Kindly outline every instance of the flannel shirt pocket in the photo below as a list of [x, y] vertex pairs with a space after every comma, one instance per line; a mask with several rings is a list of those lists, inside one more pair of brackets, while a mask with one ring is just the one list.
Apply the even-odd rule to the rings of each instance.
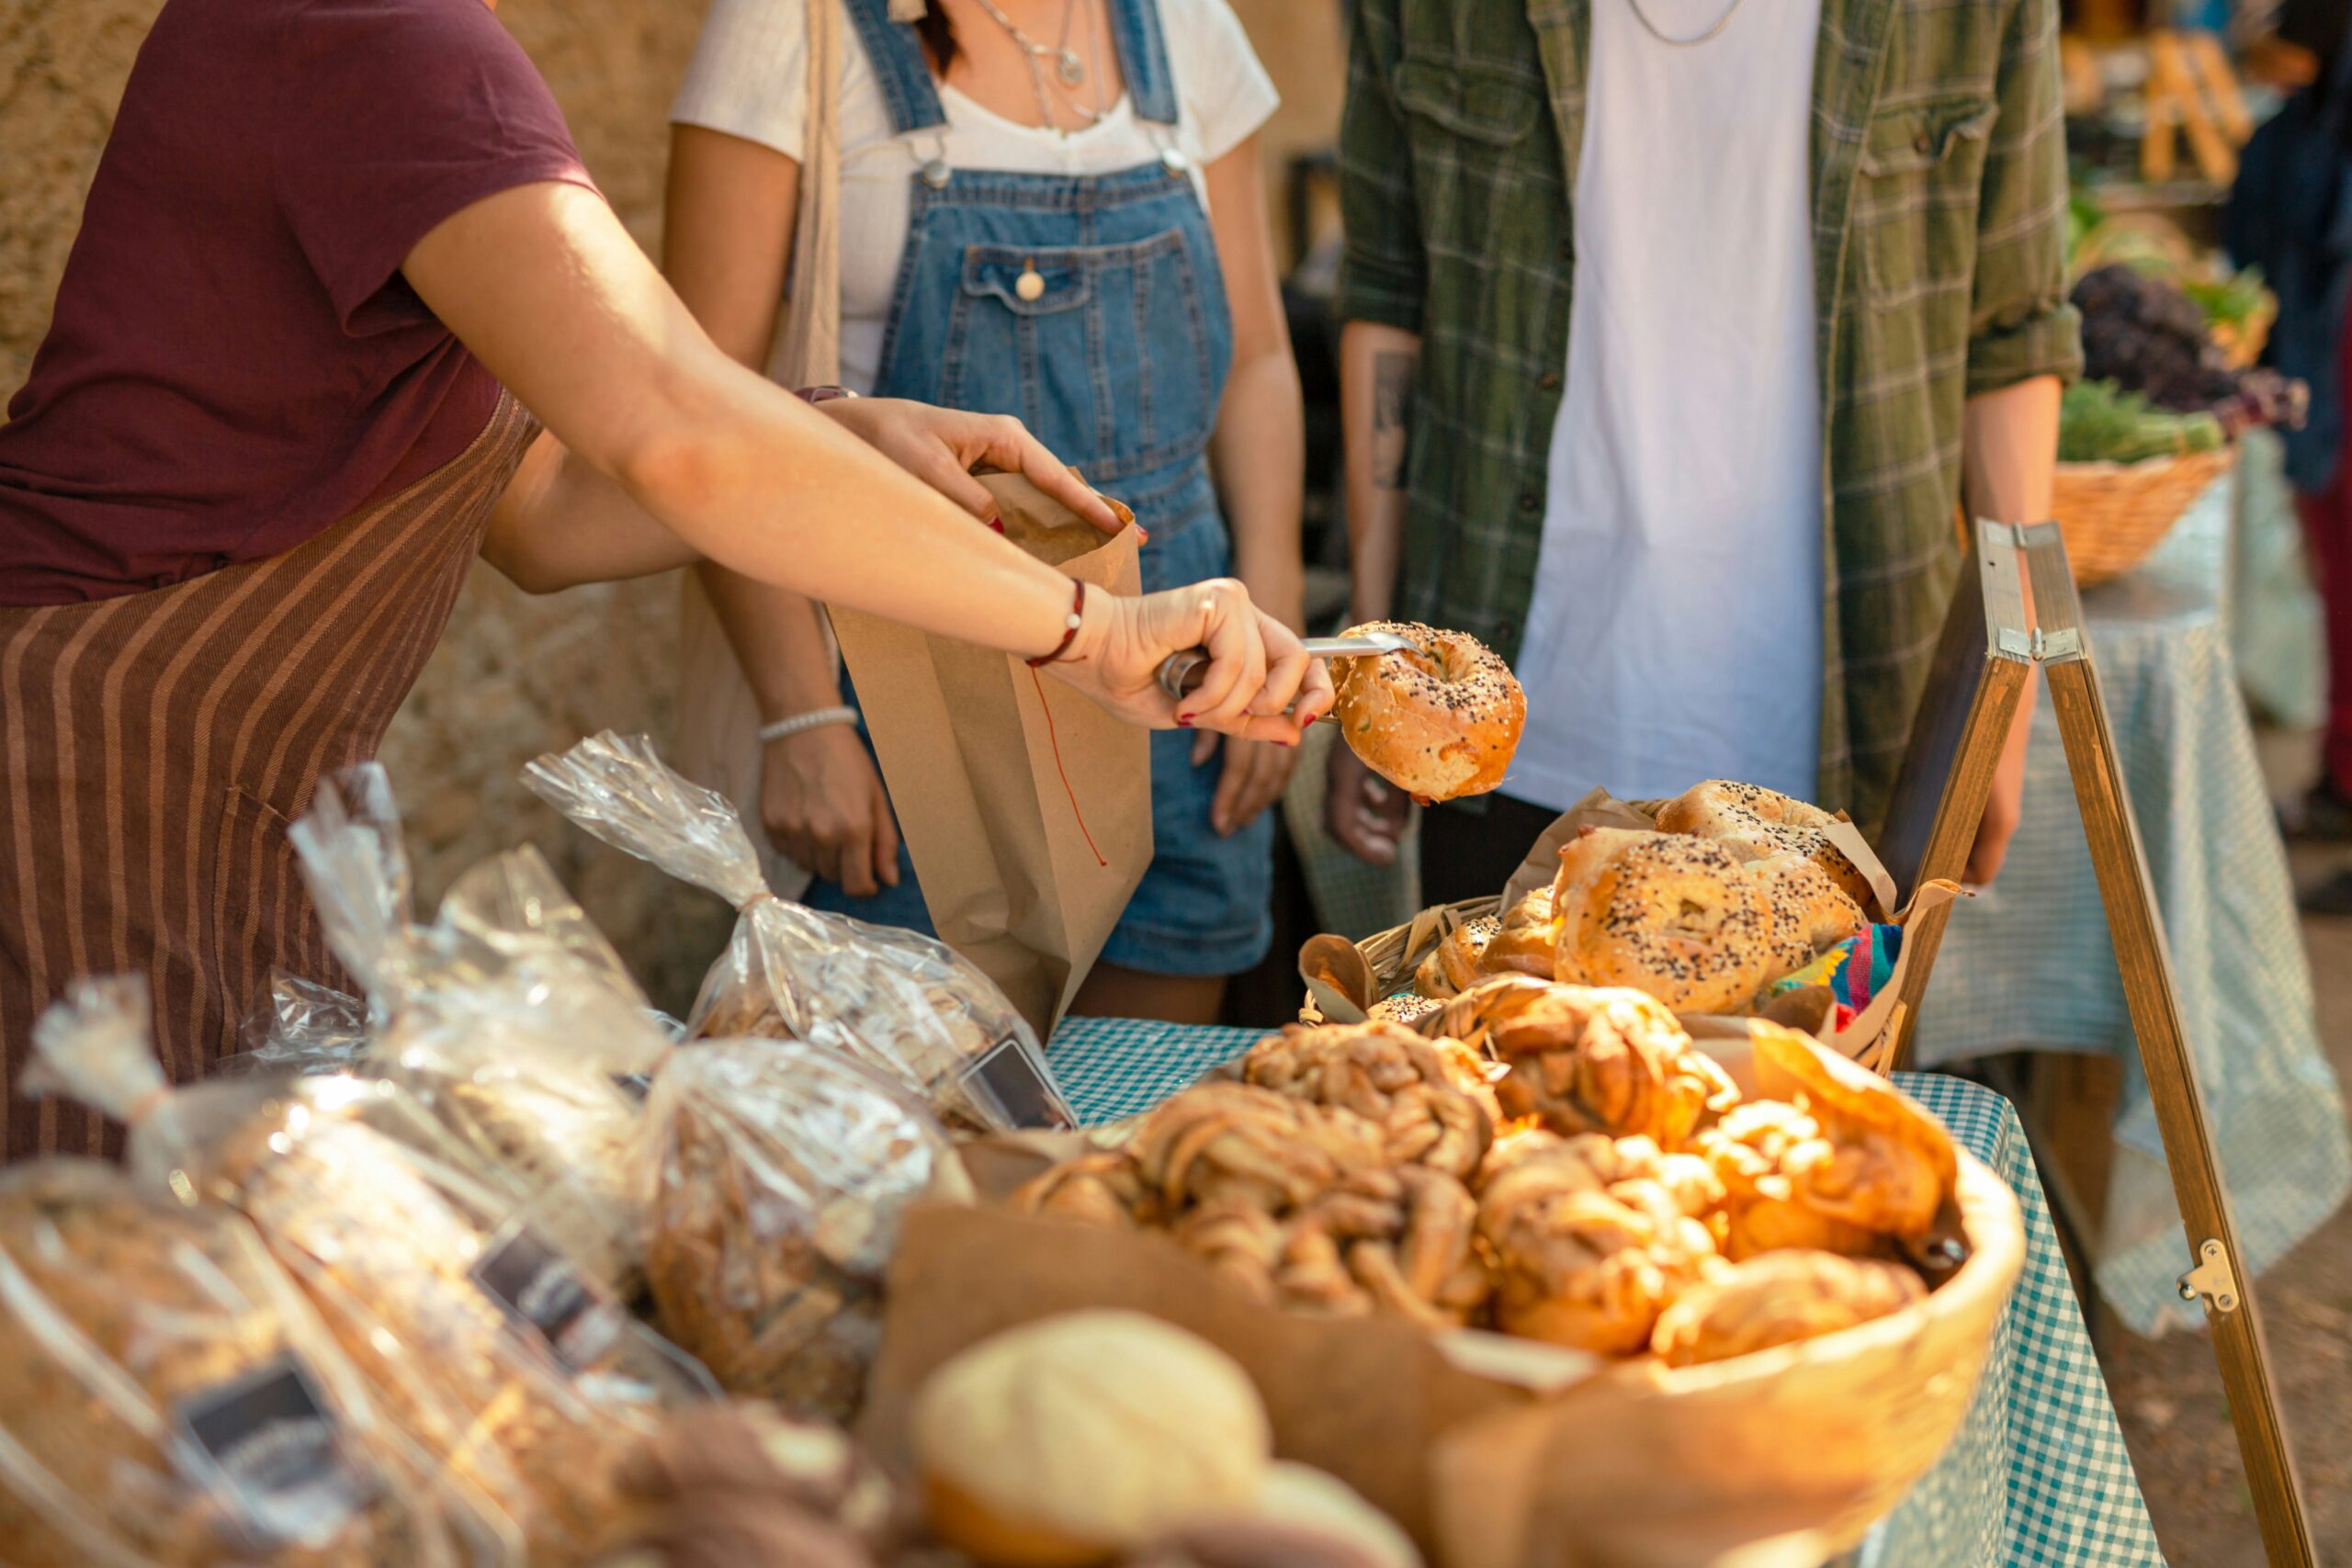
[[1852, 216], [1865, 294], [1872, 307], [1882, 310], [1943, 303], [1964, 317], [1975, 263], [1982, 181], [1997, 104], [1973, 97], [1889, 108], [1872, 117], [1867, 127]]

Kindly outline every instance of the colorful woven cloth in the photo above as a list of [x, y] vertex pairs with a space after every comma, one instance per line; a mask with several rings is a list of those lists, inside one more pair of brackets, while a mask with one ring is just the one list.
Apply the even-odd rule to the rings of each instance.
[[1835, 1028], [1845, 1030], [1891, 980], [1904, 935], [1901, 926], [1885, 924], [1869, 927], [1819, 955], [1811, 964], [1773, 983], [1766, 991], [1769, 998], [1813, 987], [1826, 987], [1833, 993], [1837, 1008]]

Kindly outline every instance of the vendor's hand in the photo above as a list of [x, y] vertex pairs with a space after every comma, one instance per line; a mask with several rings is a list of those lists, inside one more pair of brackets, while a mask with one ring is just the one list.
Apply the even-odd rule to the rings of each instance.
[[774, 845], [797, 865], [858, 897], [899, 884], [899, 838], [887, 794], [872, 760], [852, 726], [831, 725], [769, 741], [763, 748], [761, 803], [763, 824]]
[[1241, 831], [1281, 797], [1297, 761], [1296, 747], [1221, 737], [1206, 732], [1196, 739], [1191, 758], [1193, 767], [1206, 766], [1223, 750], [1224, 764], [1211, 807], [1209, 822], [1219, 836], [1229, 838]]
[[[1241, 582], [1219, 578], [1141, 598], [1091, 592], [1080, 630], [1061, 658], [1042, 668], [1128, 722], [1148, 728], [1196, 728], [1295, 748], [1303, 730], [1333, 705], [1332, 684], [1322, 661], [1309, 659], [1295, 632], [1256, 608]], [[1201, 684], [1178, 703], [1158, 685], [1158, 670], [1168, 655], [1204, 647], [1210, 656]]]
[[1343, 740], [1330, 749], [1325, 816], [1327, 830], [1347, 851], [1370, 864], [1385, 867], [1395, 863], [1408, 818], [1409, 804], [1404, 793], [1376, 775]]
[[1014, 417], [962, 412], [897, 399], [833, 398], [816, 406], [900, 466], [984, 521], [994, 521], [997, 504], [988, 490], [971, 476], [979, 466], [1023, 474], [1041, 490], [1105, 533], [1115, 533], [1122, 525], [1112, 507], [1072, 469], [1055, 457]]

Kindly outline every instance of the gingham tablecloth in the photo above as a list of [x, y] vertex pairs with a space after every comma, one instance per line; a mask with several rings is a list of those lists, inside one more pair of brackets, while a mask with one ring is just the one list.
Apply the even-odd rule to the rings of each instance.
[[[2287, 867], [2236, 678], [2227, 624], [2231, 487], [2221, 483], [2190, 510], [2143, 568], [2084, 593], [2086, 622], [2172, 954], [2180, 1008], [2245, 1251], [2259, 1270], [2291, 1247], [2337, 1207], [2352, 1182], [2343, 1099], [2316, 1038], [2312, 994]], [[1916, 1061], [1929, 1066], [2027, 1046], [2120, 1055], [2125, 1074], [2105, 1223], [2095, 1268], [2100, 1289], [2125, 1321], [2143, 1333], [2199, 1320], [2174, 1290], [2189, 1259], [2051, 702], [2037, 708], [2020, 826], [1996, 886], [1955, 908], [1917, 1022]]]
[[[1861, 1554], [1866, 1568], [2149, 1568], [2163, 1562], [2112, 1408], [2091, 1349], [2020, 1123], [2007, 1100], [1973, 1083], [1939, 1076], [1905, 1074], [1899, 1083], [1941, 1118], [1959, 1141], [2009, 1182], [2019, 1199], [2028, 1236], [2027, 1258], [2016, 1293], [2001, 1315], [1983, 1382], [1954, 1446], [1902, 1506], [1874, 1531]], [[1261, 1032], [1193, 1028], [1128, 1020], [1073, 1019], [1052, 1040], [1052, 1062], [1071, 1103], [1087, 1122], [1109, 1121], [1139, 1112], [1245, 1050]]]

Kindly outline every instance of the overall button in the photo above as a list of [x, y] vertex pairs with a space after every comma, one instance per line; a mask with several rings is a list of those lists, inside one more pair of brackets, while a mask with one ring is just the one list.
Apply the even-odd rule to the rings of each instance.
[[1045, 281], [1033, 265], [1025, 266], [1015, 281], [1015, 293], [1020, 299], [1025, 302], [1033, 302], [1041, 298], [1046, 290]]
[[1562, 377], [1560, 373], [1548, 371], [1539, 376], [1538, 384], [1540, 389], [1547, 391], [1558, 389], [1562, 383]]
[[943, 159], [933, 159], [925, 164], [922, 171], [922, 178], [927, 186], [935, 190], [944, 188], [948, 185], [951, 175], [950, 165]]

